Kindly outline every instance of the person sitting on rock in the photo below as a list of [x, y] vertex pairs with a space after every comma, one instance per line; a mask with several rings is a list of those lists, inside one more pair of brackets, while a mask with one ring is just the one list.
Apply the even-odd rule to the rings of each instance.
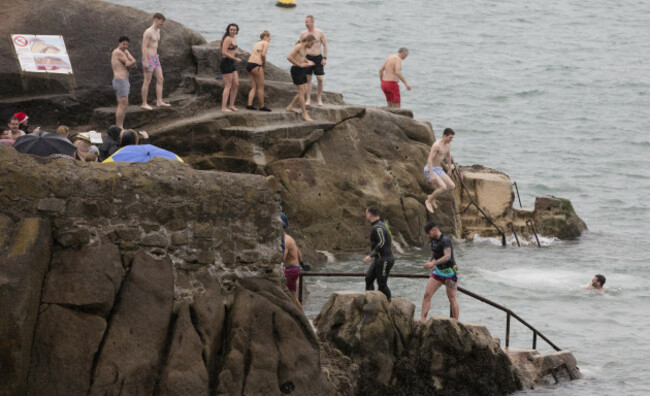
[[[19, 112], [14, 114], [14, 117], [18, 118], [20, 124], [19, 129], [23, 131], [26, 135], [30, 133], [28, 124], [29, 122], [29, 117], [23, 112]], [[33, 133], [36, 133], [40, 131], [40, 127], [36, 127], [38, 128], [34, 129]]]
[[20, 129], [20, 123], [19, 118], [14, 115], [10, 119], [7, 125], [9, 128], [4, 130], [3, 135], [5, 139], [10, 139], [15, 140], [19, 137], [25, 135], [25, 132]]
[[133, 130], [130, 129], [126, 130], [122, 130], [119, 136], [119, 147], [123, 147], [129, 145], [149, 144], [149, 134], [145, 131], [141, 131], [137, 132]]
[[98, 153], [96, 146], [92, 145], [89, 138], [85, 135], [80, 133], [75, 136], [73, 144], [77, 147], [77, 150], [75, 151], [74, 158], [80, 160], [88, 162], [92, 162], [97, 161], [98, 157], [97, 153]]
[[597, 290], [601, 291], [605, 290], [604, 285], [606, 281], [606, 277], [602, 274], [598, 274], [593, 277], [591, 284], [586, 287], [585, 286], [585, 290]]
[[116, 125], [111, 125], [107, 131], [107, 138], [103, 139], [103, 143], [99, 147], [99, 153], [100, 161], [103, 161], [113, 155], [119, 148], [118, 143], [120, 139], [120, 134], [123, 129]]
[[70, 128], [68, 126], [64, 125], [59, 125], [61, 126], [58, 126], [55, 132], [59, 134], [68, 138], [70, 132]]

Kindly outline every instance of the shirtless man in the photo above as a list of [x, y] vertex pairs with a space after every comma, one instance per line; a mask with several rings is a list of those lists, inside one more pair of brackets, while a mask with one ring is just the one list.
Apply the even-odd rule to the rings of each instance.
[[144, 33], [142, 43], [142, 61], [144, 77], [143, 85], [141, 91], [142, 99], [142, 103], [141, 107], [147, 110], [152, 110], [152, 108], [147, 102], [149, 86], [154, 75], [156, 79], [156, 98], [157, 96], [156, 106], [171, 106], [163, 101], [163, 83], [164, 79], [159, 57], [157, 52], [160, 39], [160, 29], [166, 20], [163, 14], [157, 12], [153, 17], [153, 24]]
[[307, 76], [307, 68], [314, 66], [314, 62], [310, 61], [306, 59], [307, 50], [313, 46], [316, 40], [314, 36], [308, 35], [300, 40], [295, 46], [286, 59], [293, 65], [291, 68], [291, 75], [293, 82], [298, 88], [298, 92], [287, 108], [288, 111], [292, 111], [299, 113], [298, 109], [294, 108], [295, 104], [299, 102], [302, 112], [302, 118], [306, 121], [310, 122], [315, 121], [307, 114], [305, 98], [308, 83]]
[[15, 116], [12, 116], [7, 124], [8, 128], [3, 131], [1, 139], [8, 139], [15, 140], [19, 137], [25, 135], [25, 132], [19, 129], [20, 125], [19, 118]]
[[430, 152], [427, 159], [427, 163], [424, 168], [424, 174], [428, 181], [434, 186], [435, 190], [432, 194], [428, 196], [425, 202], [425, 206], [429, 212], [433, 213], [437, 205], [435, 201], [436, 197], [446, 191], [455, 189], [455, 185], [451, 179], [444, 171], [441, 165], [445, 159], [451, 172], [454, 166], [450, 152], [450, 144], [454, 137], [455, 133], [451, 128], [446, 128], [443, 132], [443, 137], [432, 145]]
[[585, 286], [585, 290], [598, 290], [603, 291], [604, 289], [604, 285], [606, 281], [606, 277], [604, 275], [598, 274], [593, 277], [591, 284], [586, 287]]
[[302, 309], [302, 307], [297, 297], [297, 282], [299, 278], [301, 269], [300, 264], [302, 261], [302, 257], [295, 241], [290, 235], [284, 233], [284, 260], [285, 268], [284, 272], [288, 288], [291, 292], [298, 307]]
[[398, 83], [401, 80], [404, 84], [407, 90], [411, 90], [411, 86], [406, 81], [401, 72], [401, 63], [408, 55], [408, 49], [403, 47], [398, 50], [397, 54], [392, 55], [388, 57], [382, 66], [379, 71], [379, 75], [381, 83], [381, 88], [384, 93], [385, 94], [388, 106], [394, 108], [400, 108], [401, 99], [400, 94], [400, 89]]
[[312, 15], [308, 15], [305, 19], [305, 25], [307, 29], [302, 32], [300, 36], [300, 40], [309, 35], [315, 36], [315, 42], [313, 46], [308, 49], [306, 58], [314, 63], [314, 66], [307, 68], [307, 76], [306, 105], [311, 105], [312, 74], [315, 74], [317, 79], [317, 105], [323, 106], [322, 97], [323, 86], [324, 66], [326, 65], [327, 57], [327, 41], [324, 32], [320, 29], [314, 27], [314, 18]]
[[128, 50], [130, 38], [126, 36], [121, 36], [118, 41], [118, 47], [112, 51], [111, 60], [111, 64], [114, 76], [112, 83], [113, 88], [115, 91], [117, 99], [116, 122], [115, 124], [122, 129], [124, 129], [123, 125], [128, 104], [128, 97], [130, 92], [129, 73], [128, 68], [132, 67], [136, 68], [136, 61]]

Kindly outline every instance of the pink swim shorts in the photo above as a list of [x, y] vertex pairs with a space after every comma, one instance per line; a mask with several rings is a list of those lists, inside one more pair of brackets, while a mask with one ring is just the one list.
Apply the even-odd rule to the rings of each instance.
[[146, 61], [143, 57], [142, 62], [143, 68], [143, 72], [152, 73], [157, 69], [160, 69], [161, 67], [159, 56], [160, 55], [147, 55]]

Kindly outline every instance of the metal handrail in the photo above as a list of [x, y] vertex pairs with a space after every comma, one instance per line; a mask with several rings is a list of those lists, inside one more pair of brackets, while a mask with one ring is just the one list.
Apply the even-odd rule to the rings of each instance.
[[[484, 303], [496, 308], [506, 313], [506, 332], [505, 347], [509, 349], [510, 339], [510, 327], [511, 317], [516, 319], [522, 324], [531, 330], [533, 334], [532, 349], [536, 349], [537, 343], [537, 335], [545, 341], [553, 348], [557, 351], [561, 351], [561, 349], [549, 340], [549, 339], [518, 315], [509, 309], [488, 299], [461, 287], [457, 287], [458, 291]], [[302, 305], [303, 297], [303, 277], [365, 277], [366, 273], [345, 273], [323, 272], [307, 272], [301, 271], [299, 279], [298, 292], [298, 300]], [[390, 278], [401, 278], [428, 279], [430, 275], [418, 274], [391, 274]]]
[[[474, 205], [477, 209], [484, 217], [501, 235], [502, 246], [506, 246], [506, 237], [504, 231], [502, 231], [500, 227], [496, 225], [496, 224], [489, 215], [486, 214], [482, 208], [480, 208], [471, 195], [469, 190], [466, 186], [462, 178], [458, 169], [457, 165], [452, 161], [454, 168], [453, 170], [456, 174], [458, 178], [462, 188], [467, 192], [467, 195], [470, 201], [470, 204]], [[469, 207], [469, 203], [465, 210]]]

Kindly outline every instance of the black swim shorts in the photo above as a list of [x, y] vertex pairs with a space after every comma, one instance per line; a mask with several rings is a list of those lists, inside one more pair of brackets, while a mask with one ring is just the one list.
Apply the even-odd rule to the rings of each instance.
[[227, 58], [223, 58], [220, 64], [220, 70], [222, 74], [227, 74], [232, 73], [236, 70], [235, 66], [235, 62], [233, 59]]
[[248, 72], [252, 72], [255, 68], [260, 67], [261, 69], [261, 65], [254, 63], [248, 62], [246, 68]]
[[306, 58], [311, 61], [315, 63], [315, 65], [310, 67], [306, 68], [306, 74], [310, 75], [314, 74], [318, 76], [326, 74], [324, 72], [324, 67], [321, 63], [323, 59], [322, 55], [313, 56], [311, 55], [307, 55]]
[[290, 71], [293, 82], [296, 85], [301, 85], [307, 83], [307, 77], [306, 68], [304, 68], [296, 66], [292, 66]]

